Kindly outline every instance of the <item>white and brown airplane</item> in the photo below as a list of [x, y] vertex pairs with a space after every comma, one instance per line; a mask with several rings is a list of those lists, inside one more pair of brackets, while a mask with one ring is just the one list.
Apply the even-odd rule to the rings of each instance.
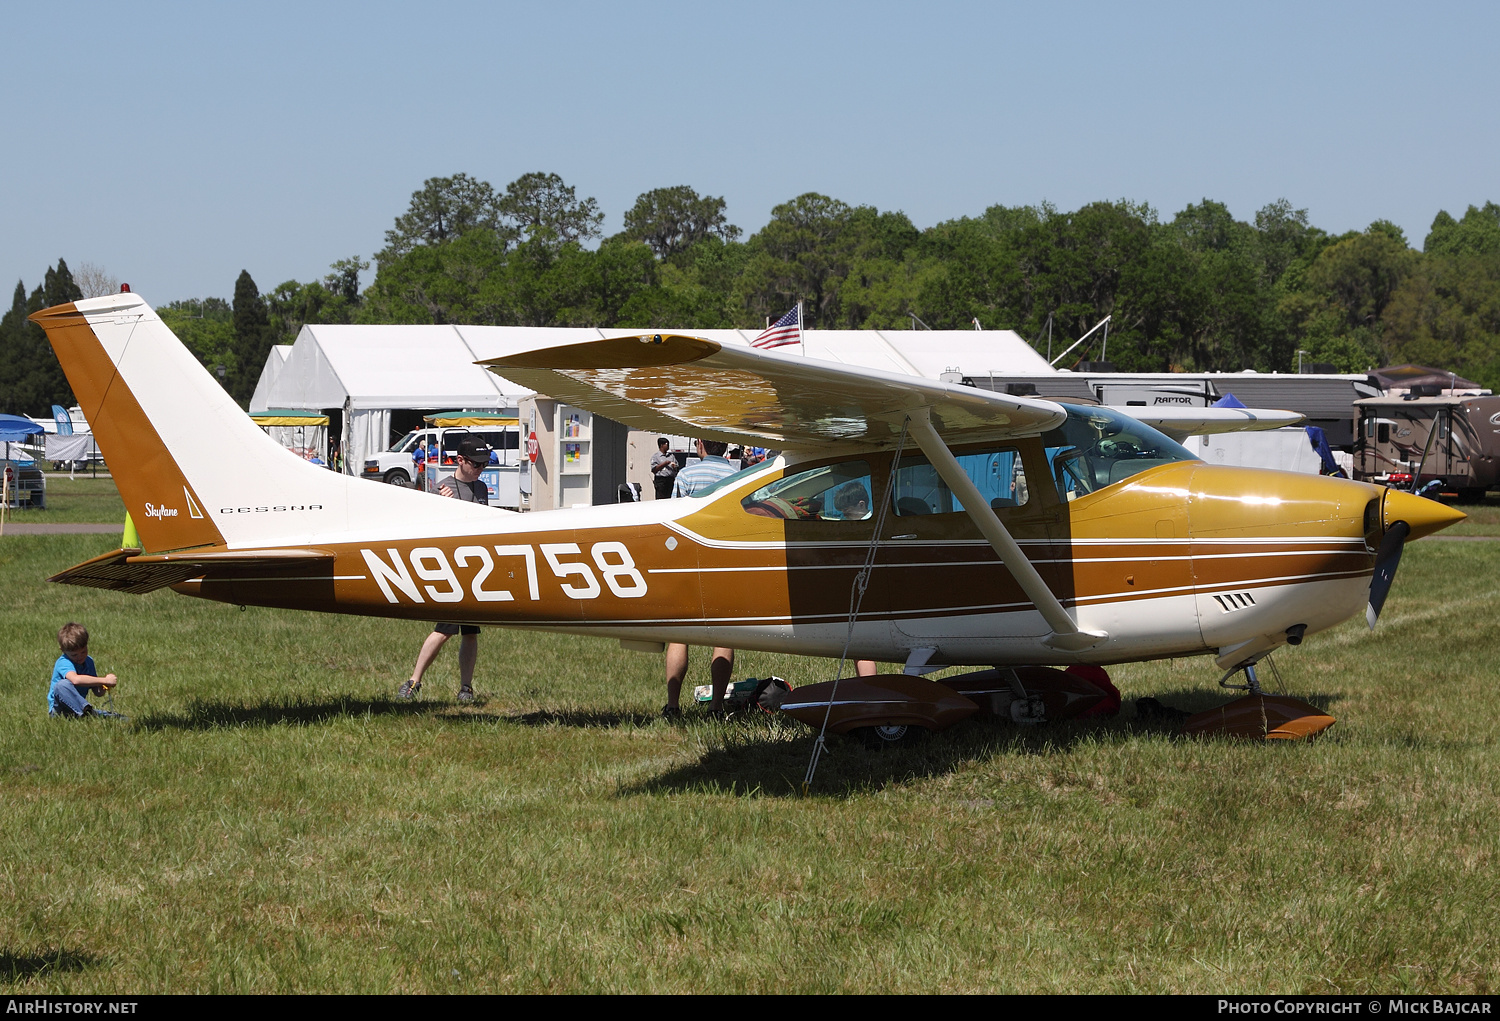
[[[1202, 463], [1153, 425], [1108, 408], [1066, 405], [668, 334], [631, 334], [579, 344], [507, 350], [482, 364], [543, 393], [642, 429], [779, 448], [781, 455], [689, 498], [518, 515], [355, 479], [306, 463], [263, 434], [139, 296], [125, 293], [48, 308], [30, 317], [45, 330], [116, 480], [141, 542], [65, 570], [52, 580], [139, 593], [162, 588], [234, 604], [587, 633], [649, 650], [669, 641], [907, 664], [910, 672], [963, 663], [991, 669], [943, 686], [910, 675], [845, 683], [839, 694], [801, 687], [786, 708], [822, 718], [839, 702], [838, 727], [935, 725], [935, 705], [1008, 705], [1017, 720], [1041, 713], [1026, 685], [1046, 687], [1058, 668], [1210, 654], [1229, 677], [1272, 651], [1366, 611], [1372, 628], [1405, 543], [1463, 519], [1438, 502], [1347, 480]], [[1257, 424], [1255, 413], [1193, 409], [1158, 413], [1164, 429], [1213, 431]], [[851, 588], [873, 550], [874, 571], [852, 617]]]

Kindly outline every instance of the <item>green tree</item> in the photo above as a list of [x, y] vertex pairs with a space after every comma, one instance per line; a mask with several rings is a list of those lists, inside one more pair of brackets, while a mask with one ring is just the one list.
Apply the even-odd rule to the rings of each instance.
[[232, 306], [222, 298], [178, 300], [157, 308], [158, 315], [179, 339], [210, 372], [216, 374], [219, 367], [224, 367], [226, 384], [234, 375], [236, 370], [234, 315]]
[[700, 329], [731, 328], [747, 324], [737, 305], [735, 289], [747, 257], [747, 249], [744, 244], [709, 235], [669, 260], [658, 264], [656, 282], [637, 291], [621, 306], [615, 326], [645, 329]]
[[356, 321], [362, 301], [359, 285], [359, 274], [371, 265], [357, 257], [336, 261], [321, 282], [300, 283], [295, 280], [284, 281], [264, 297], [272, 330], [278, 343], [294, 343], [304, 324], [346, 324]]
[[578, 201], [575, 189], [567, 185], [557, 174], [534, 172], [524, 175], [507, 186], [505, 194], [496, 202], [496, 208], [509, 228], [528, 240], [538, 240], [555, 245], [589, 240], [599, 236], [603, 217], [593, 197]]
[[1412, 272], [1404, 279], [1384, 310], [1383, 320], [1390, 361], [1419, 363], [1448, 369], [1492, 388], [1500, 387], [1500, 253], [1481, 255], [1430, 255], [1418, 260]]
[[1039, 211], [1031, 206], [1014, 209], [992, 205], [980, 218], [962, 218], [941, 223], [923, 232], [909, 260], [919, 284], [913, 310], [932, 328], [964, 328], [977, 318], [985, 329], [1010, 329], [1024, 327], [1024, 282], [1016, 240], [1017, 232], [1040, 223]]
[[[1140, 260], [1151, 244], [1157, 215], [1150, 207], [1125, 201], [1090, 203], [1071, 213], [1054, 211], [1035, 224], [1016, 231], [1013, 240], [1023, 281], [1018, 306], [1023, 318], [1020, 327], [1026, 335], [1036, 335], [1051, 314], [1063, 336], [1079, 337], [1115, 310], [1116, 299], [1126, 270]], [[1079, 349], [1072, 358], [1089, 358], [1089, 353]]]
[[680, 256], [700, 241], [711, 236], [726, 241], [734, 241], [741, 235], [740, 228], [728, 223], [725, 214], [725, 201], [722, 197], [700, 196], [689, 186], [679, 186], [655, 189], [639, 196], [632, 208], [625, 213], [622, 239], [642, 241], [648, 244], [658, 259], [665, 260]]
[[0, 411], [11, 414], [48, 415], [53, 403], [70, 406], [74, 400], [66, 377], [42, 329], [27, 321], [28, 315], [41, 309], [80, 300], [83, 295], [62, 258], [46, 270], [42, 284], [27, 295], [23, 283], [18, 282], [11, 309], [0, 320]]
[[1267, 205], [1257, 212], [1254, 219], [1264, 283], [1273, 284], [1280, 279], [1292, 263], [1303, 256], [1323, 238], [1323, 232], [1309, 226], [1307, 209], [1295, 210], [1289, 201], [1283, 198]]
[[420, 245], [403, 254], [380, 264], [373, 285], [365, 292], [355, 321], [369, 323], [461, 323], [502, 325], [510, 322], [509, 310], [503, 306], [503, 287], [492, 279], [506, 270], [508, 243], [490, 229], [473, 229], [442, 245]]
[[1437, 255], [1487, 255], [1500, 253], [1500, 205], [1487, 201], [1481, 209], [1470, 204], [1462, 220], [1455, 220], [1447, 211], [1439, 211], [1424, 243], [1424, 252]]
[[438, 245], [451, 241], [476, 228], [487, 229], [509, 240], [514, 240], [492, 186], [487, 182], [460, 173], [449, 177], [428, 178], [419, 191], [414, 192], [407, 212], [397, 217], [393, 228], [385, 232], [386, 247], [375, 256], [377, 263], [383, 265], [421, 245]]
[[814, 328], [854, 328], [905, 320], [906, 311], [919, 289], [898, 266], [921, 237], [903, 212], [881, 212], [870, 206], [853, 207], [825, 195], [810, 192], [773, 208], [770, 222], [747, 242], [749, 255], [736, 288], [747, 327], [780, 315], [799, 300], [805, 302], [806, 324]]
[[1398, 230], [1378, 220], [1369, 230], [1331, 239], [1306, 261], [1293, 262], [1283, 279], [1287, 286], [1278, 289], [1277, 316], [1294, 351], [1286, 351], [1281, 368], [1290, 368], [1295, 362], [1294, 349], [1302, 348], [1309, 360], [1332, 364], [1342, 371], [1360, 371], [1388, 361], [1384, 312], [1404, 280], [1412, 273], [1423, 258], [1407, 246]]

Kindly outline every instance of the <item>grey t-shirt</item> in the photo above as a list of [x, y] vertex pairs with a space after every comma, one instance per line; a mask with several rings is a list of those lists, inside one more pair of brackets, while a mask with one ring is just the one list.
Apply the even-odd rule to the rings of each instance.
[[466, 502], [473, 502], [488, 506], [489, 496], [488, 488], [482, 478], [466, 484], [454, 476], [440, 482], [440, 489], [451, 486], [453, 498]]

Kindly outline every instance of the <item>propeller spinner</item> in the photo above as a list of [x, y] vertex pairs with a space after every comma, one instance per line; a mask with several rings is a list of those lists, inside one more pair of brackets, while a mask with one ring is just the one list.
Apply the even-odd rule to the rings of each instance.
[[1464, 519], [1465, 514], [1436, 501], [1400, 491], [1392, 490], [1384, 494], [1382, 510], [1383, 538], [1377, 552], [1366, 615], [1368, 626], [1373, 630], [1390, 590], [1406, 542], [1438, 531]]

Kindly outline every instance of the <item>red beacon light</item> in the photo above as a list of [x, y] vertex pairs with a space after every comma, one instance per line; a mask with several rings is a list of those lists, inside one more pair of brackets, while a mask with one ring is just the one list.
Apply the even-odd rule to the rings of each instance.
[[120, 285], [120, 293], [131, 293], [131, 289], [129, 283], [125, 283]]

